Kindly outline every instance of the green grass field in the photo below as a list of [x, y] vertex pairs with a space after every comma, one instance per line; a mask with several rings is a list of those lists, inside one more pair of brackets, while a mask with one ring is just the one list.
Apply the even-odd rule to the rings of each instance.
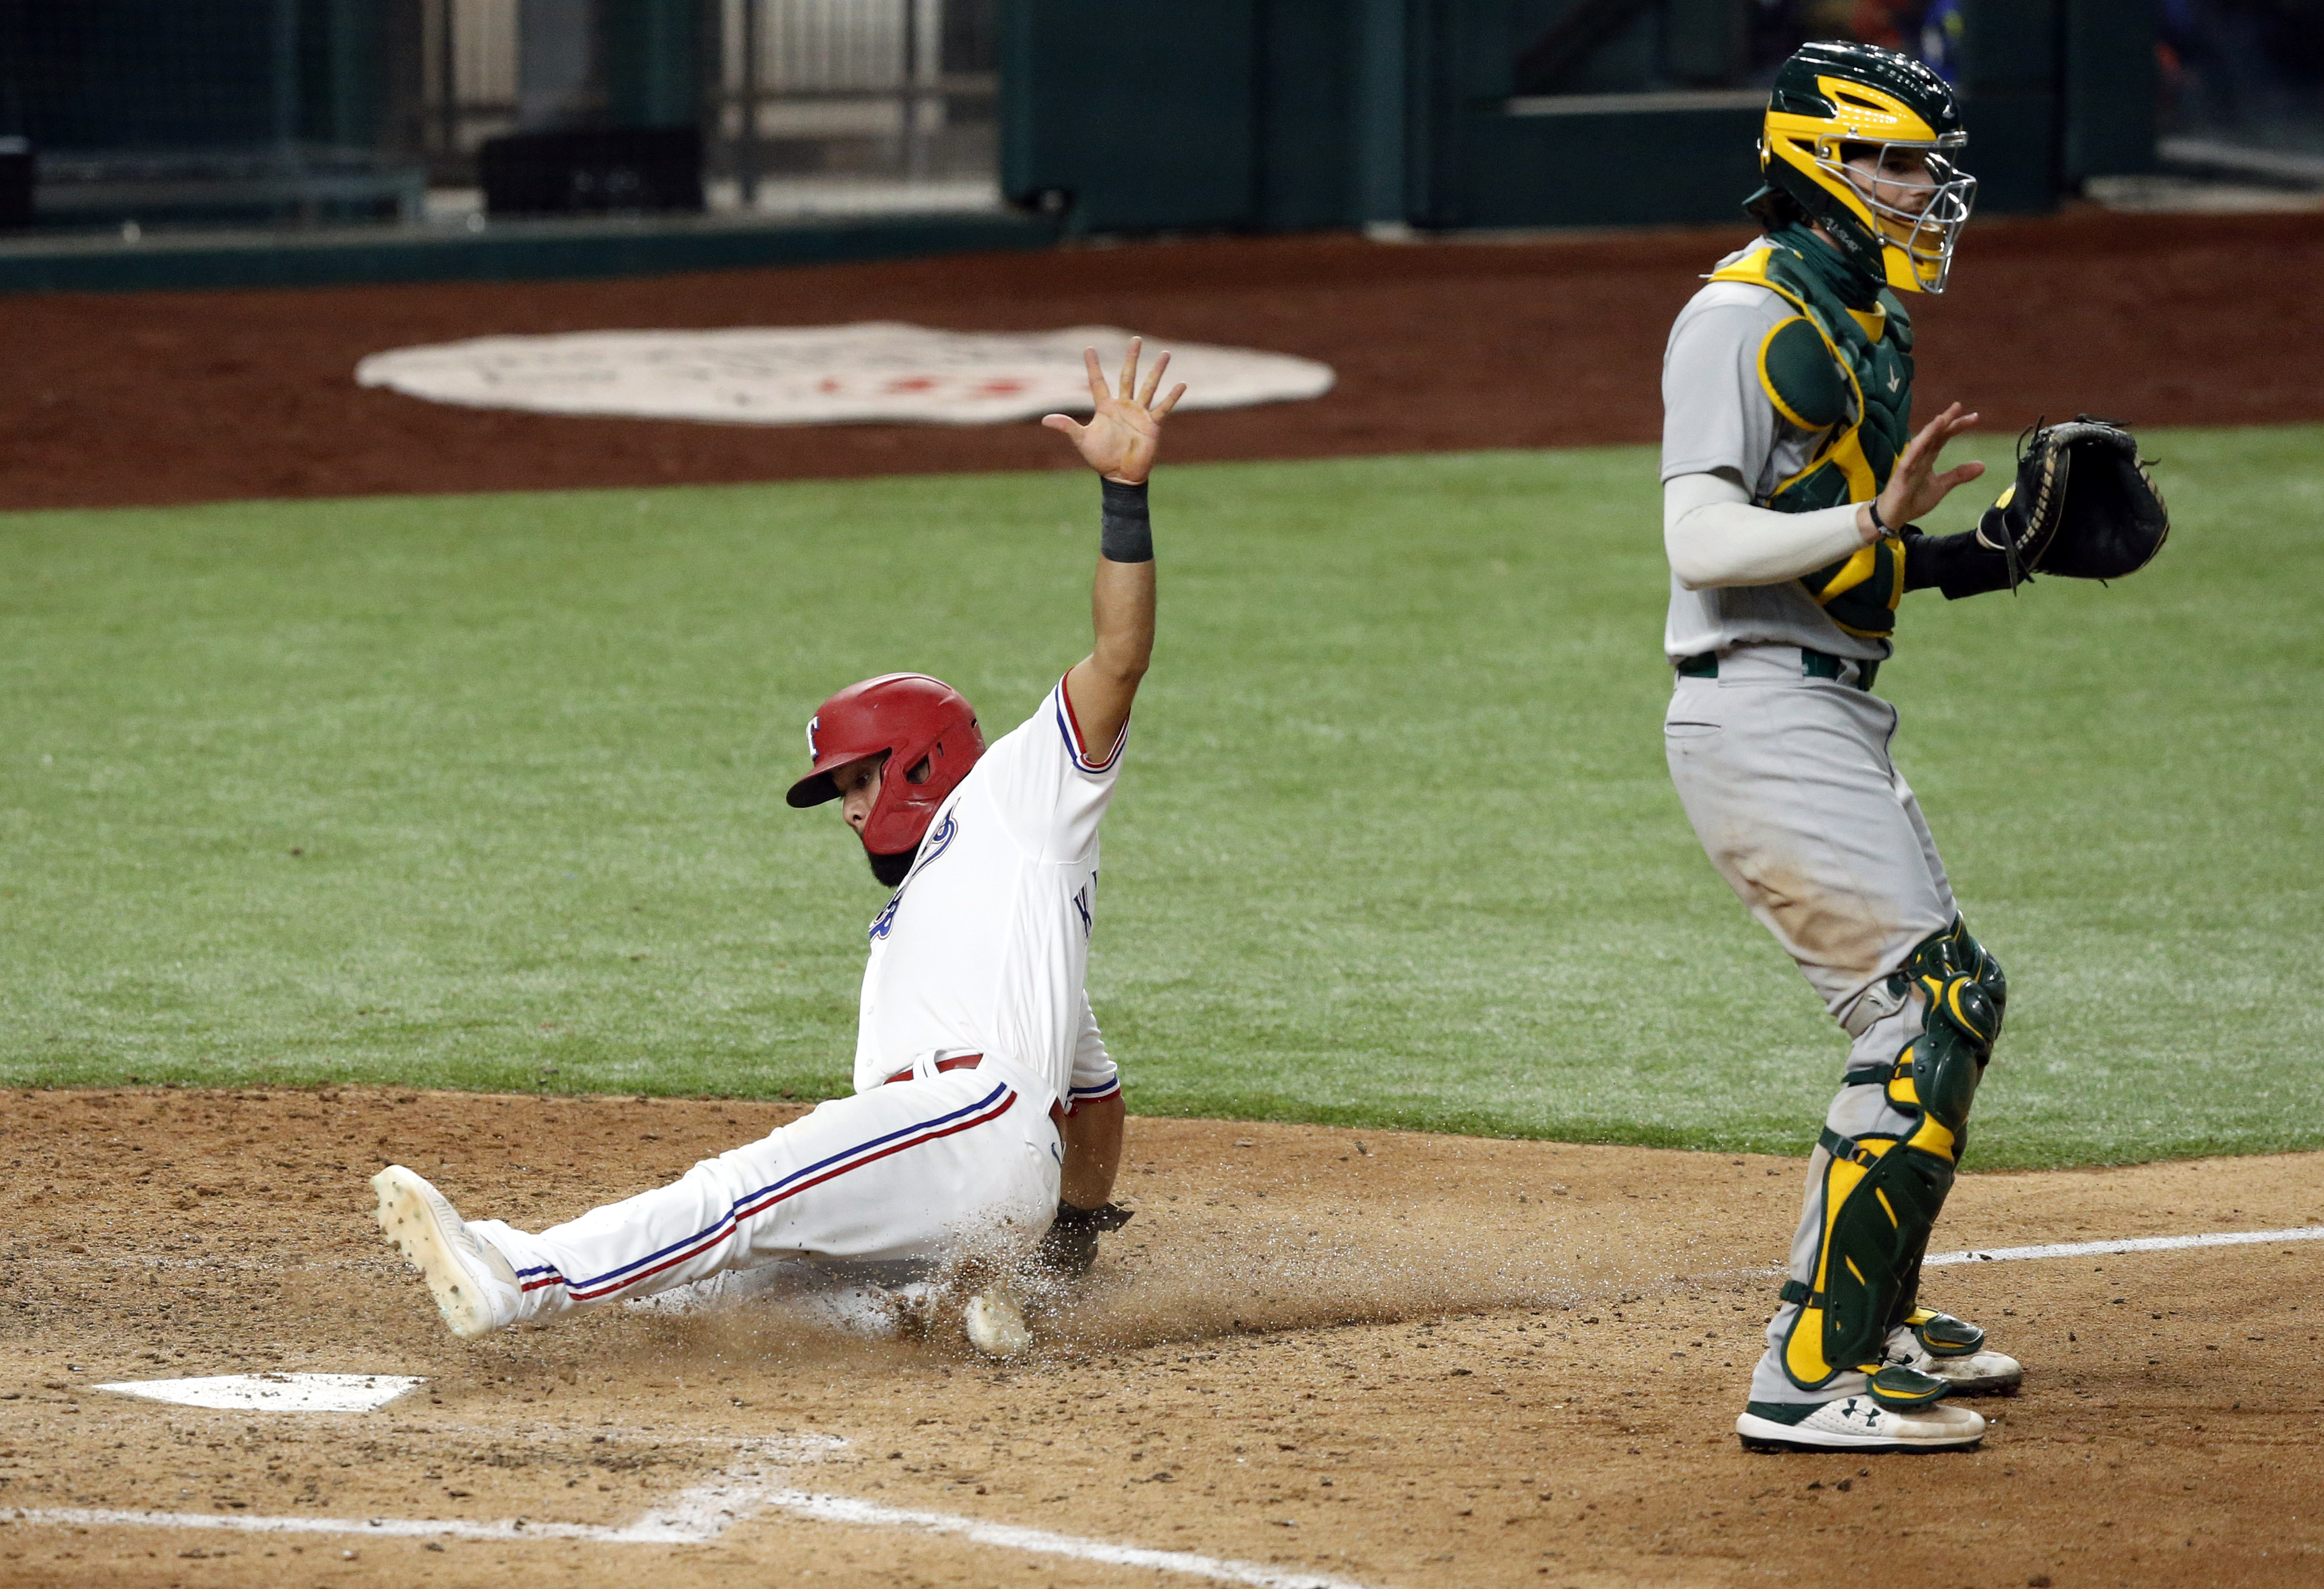
[[[1085, 648], [1095, 490], [1066, 474], [1, 515], [0, 1079], [13, 1084], [368, 1082], [472, 1088], [821, 1096], [845, 1087], [864, 924], [883, 898], [835, 816], [781, 805], [814, 703], [858, 675], [909, 667], [951, 679], [1005, 730]], [[1651, 453], [1619, 449], [1168, 469], [1157, 488], [1164, 631], [1111, 822], [1093, 995], [1139, 1109], [1804, 1153], [1843, 1050], [1804, 985], [1701, 858], [1662, 769], [1664, 565]], [[1904, 712], [1896, 751], [1929, 811], [1972, 925], [2007, 962], [2015, 997], [1971, 1158], [1982, 1169], [2317, 1146], [2324, 1141], [2324, 428], [2153, 435], [2178, 528], [2154, 567], [2111, 589], [2058, 581], [1960, 604], [1914, 595], [1882, 688]], [[1967, 523], [1974, 489], [1933, 529]]]

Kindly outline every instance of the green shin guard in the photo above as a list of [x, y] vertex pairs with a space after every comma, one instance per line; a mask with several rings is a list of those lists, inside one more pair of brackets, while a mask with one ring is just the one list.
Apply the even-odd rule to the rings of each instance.
[[[1973, 981], [1992, 1006], [1991, 1023], [1977, 1050], [1978, 1075], [1989, 1059], [2005, 1017], [2007, 983], [2000, 964], [1968, 930], [1958, 916], [1950, 927], [1917, 945], [1899, 976], [1921, 987], [1932, 1009], [1942, 985], [1962, 976]], [[1897, 1309], [1889, 1327], [1910, 1326], [1924, 1352], [1933, 1357], [1966, 1356], [1982, 1348], [1985, 1333], [1977, 1326], [1918, 1306], [1921, 1264], [1928, 1241], [1924, 1235], [1900, 1289]], [[1955, 1145], [1953, 1157], [1957, 1164], [1965, 1151], [1965, 1131]]]
[[1876, 1375], [1890, 1329], [1914, 1316], [1920, 1263], [1965, 1148], [1967, 1118], [2001, 1017], [1988, 985], [2004, 991], [1997, 965], [1958, 924], [1916, 948], [1905, 969], [1925, 999], [1924, 1030], [1899, 1056], [1886, 1082], [1888, 1102], [1914, 1122], [1902, 1135], [1869, 1135], [1851, 1141], [1827, 1131], [1821, 1143], [1830, 1155], [1822, 1187], [1825, 1226], [1812, 1287], [1786, 1284], [1784, 1299], [1801, 1304], [1782, 1354], [1787, 1375], [1803, 1389], [1816, 1389], [1850, 1369]]

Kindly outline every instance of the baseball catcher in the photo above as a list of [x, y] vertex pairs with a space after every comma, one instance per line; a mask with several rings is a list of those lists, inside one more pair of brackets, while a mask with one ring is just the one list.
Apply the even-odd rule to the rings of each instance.
[[1134, 339], [1115, 390], [1085, 354], [1095, 412], [1088, 425], [1048, 416], [1102, 479], [1102, 527], [1093, 598], [1095, 644], [1023, 724], [988, 746], [969, 702], [934, 677], [900, 672], [854, 684], [826, 700], [806, 726], [810, 768], [787, 793], [794, 808], [835, 801], [890, 897], [871, 924], [853, 1072], [855, 1090], [757, 1141], [697, 1164], [680, 1180], [536, 1233], [493, 1219], [466, 1220], [416, 1171], [393, 1164], [373, 1179], [381, 1228], [422, 1274], [447, 1326], [463, 1338], [793, 1259], [859, 1269], [971, 1256], [998, 1278], [967, 1300], [963, 1323], [980, 1351], [1008, 1357], [1030, 1344], [1012, 1275], [1037, 1267], [1071, 1278], [1090, 1268], [1100, 1235], [1129, 1217], [1110, 1203], [1125, 1129], [1120, 1085], [1084, 991], [1099, 871], [1099, 828], [1114, 788], [1156, 627], [1156, 584], [1147, 491], [1164, 420], [1185, 388], [1157, 399], [1168, 355], [1139, 383]]
[[1788, 1272], [1737, 1431], [1751, 1447], [1895, 1450], [1974, 1447], [1985, 1420], [1944, 1397], [2015, 1392], [2023, 1371], [1975, 1326], [1920, 1305], [1920, 1264], [1966, 1146], [1974, 1093], [2001, 1028], [2008, 992], [1999, 962], [1966, 928], [1926, 821], [1888, 752], [1897, 712], [1872, 692], [1905, 592], [1932, 587], [1955, 599], [2015, 588], [2036, 573], [2109, 579], [2142, 567], [2161, 546], [2168, 519], [2126, 430], [2088, 418], [2040, 429], [2026, 442], [2018, 477], [1974, 531], [1930, 537], [1914, 526], [1984, 465], [1937, 469], [1943, 446], [1978, 418], [1955, 404], [1916, 430], [1912, 424], [1914, 332], [1904, 296], [1943, 291], [1977, 184], [1955, 164], [1967, 140], [1950, 87], [1913, 58], [1866, 44], [1805, 45], [1780, 69], [1764, 121], [1763, 188], [1748, 202], [1765, 234], [1720, 263], [1673, 326], [1663, 370], [1665, 536], [1672, 575], [1665, 650], [1677, 675], [1665, 729], [1667, 762], [1685, 813], [1717, 870], [1794, 960], [1851, 1042], [1840, 1085], [1812, 1153]]

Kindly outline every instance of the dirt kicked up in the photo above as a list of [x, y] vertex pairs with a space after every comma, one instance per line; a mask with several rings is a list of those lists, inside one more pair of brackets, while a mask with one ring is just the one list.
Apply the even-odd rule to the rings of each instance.
[[[653, 1183], [793, 1116], [788, 1106], [355, 1091], [208, 1093], [154, 1090], [14, 1093], [0, 1127], [6, 1287], [0, 1290], [0, 1584], [374, 1584], [603, 1582], [1093, 1584], [1199, 1583], [1185, 1572], [1093, 1558], [1084, 1546], [1135, 1546], [1283, 1584], [1860, 1584], [1867, 1567], [1928, 1585], [2312, 1584], [2324, 1575], [2324, 1396], [2312, 1372], [2324, 1320], [2324, 1241], [1964, 1264], [1932, 1272], [1931, 1301], [1982, 1321], [2029, 1369], [1980, 1452], [1914, 1456], [1748, 1456], [1730, 1431], [1799, 1192], [1793, 1161], [1316, 1128], [1136, 1119], [1125, 1184], [1139, 1217], [1109, 1248], [1092, 1294], [1047, 1323], [1035, 1357], [1000, 1366], [953, 1336], [884, 1345], [812, 1333], [765, 1307], [685, 1318], [615, 1309], [463, 1346], [372, 1229], [364, 1176], [392, 1156], [424, 1169], [467, 1209], [540, 1226]], [[2324, 1224], [2324, 1154], [1962, 1179], [1938, 1245], [1977, 1248]], [[272, 1371], [412, 1374], [427, 1383], [369, 1414], [215, 1412], [101, 1392], [102, 1382]], [[238, 1529], [104, 1521], [106, 1509], [235, 1520]], [[380, 1531], [431, 1518], [466, 1534]]]

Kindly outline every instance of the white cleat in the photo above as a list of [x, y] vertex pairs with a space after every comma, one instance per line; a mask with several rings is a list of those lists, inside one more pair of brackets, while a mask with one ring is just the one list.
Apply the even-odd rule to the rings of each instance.
[[1752, 1402], [1737, 1421], [1736, 1429], [1746, 1448], [1757, 1450], [1912, 1452], [1971, 1448], [1981, 1442], [1987, 1421], [1977, 1412], [1941, 1401], [1913, 1408], [1884, 1408], [1864, 1394], [1818, 1404], [1792, 1405]]
[[983, 1355], [1004, 1360], [1020, 1355], [1030, 1348], [1033, 1340], [1017, 1300], [1003, 1287], [997, 1284], [973, 1297], [966, 1307], [964, 1323], [971, 1344]]
[[460, 1338], [476, 1339], [516, 1321], [522, 1296], [512, 1274], [503, 1276], [507, 1264], [472, 1235], [453, 1207], [426, 1179], [403, 1166], [392, 1165], [370, 1179], [379, 1200], [375, 1217], [385, 1236], [423, 1276], [448, 1327]]
[[1916, 1352], [1904, 1361], [1906, 1365], [1921, 1373], [1946, 1382], [1950, 1394], [1965, 1396], [2015, 1395], [2023, 1384], [2024, 1370], [2018, 1360], [2001, 1353], [1982, 1350], [1965, 1355], [1941, 1357]]
[[2018, 1360], [2002, 1353], [1983, 1349], [1984, 1333], [1941, 1314], [1932, 1316], [1961, 1335], [1976, 1344], [1967, 1352], [1955, 1347], [1945, 1354], [1932, 1350], [1921, 1334], [1909, 1326], [1900, 1326], [1888, 1336], [1884, 1361], [1944, 1382], [1950, 1394], [1962, 1396], [2015, 1395], [2023, 1384], [2024, 1370]]

